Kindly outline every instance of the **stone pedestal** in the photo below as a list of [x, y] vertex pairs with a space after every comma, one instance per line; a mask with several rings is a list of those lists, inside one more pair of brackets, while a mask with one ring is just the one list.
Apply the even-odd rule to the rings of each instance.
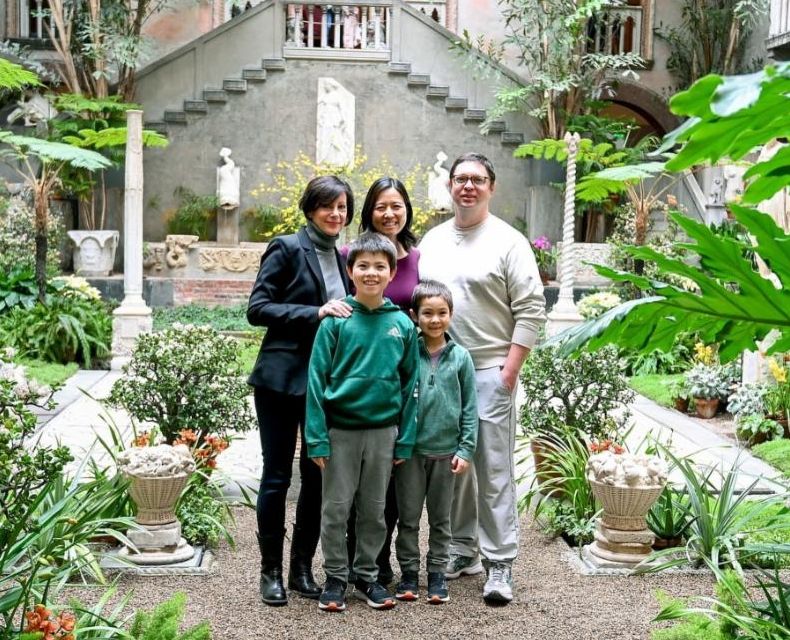
[[218, 208], [217, 212], [217, 245], [238, 245], [239, 241], [239, 207], [229, 209]]
[[632, 531], [626, 531], [610, 528], [599, 519], [594, 533], [595, 541], [583, 549], [583, 558], [598, 568], [625, 568], [632, 569], [645, 560], [651, 554], [654, 535], [648, 528]]
[[126, 547], [120, 551], [118, 556], [138, 565], [167, 565], [186, 561], [192, 558], [195, 552], [194, 548], [181, 537], [181, 526], [179, 521], [158, 525], [142, 525], [142, 529], [131, 529], [127, 532], [127, 536], [137, 549], [137, 553]]

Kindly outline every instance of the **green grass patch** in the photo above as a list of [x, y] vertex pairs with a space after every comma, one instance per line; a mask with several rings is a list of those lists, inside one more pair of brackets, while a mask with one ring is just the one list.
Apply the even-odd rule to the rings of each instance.
[[247, 322], [246, 315], [247, 305], [243, 303], [233, 305], [209, 307], [205, 305], [193, 304], [168, 308], [158, 308], [153, 310], [153, 320], [154, 330], [162, 330], [175, 323], [199, 325], [208, 325], [219, 331], [253, 331], [260, 332], [260, 328], [253, 327]]
[[[790, 511], [784, 504], [778, 503], [766, 509], [762, 513], [751, 520], [750, 525], [751, 529], [780, 525], [770, 530], [746, 534], [745, 544], [790, 544]], [[790, 568], [790, 553], [780, 554], [760, 554], [749, 561], [758, 566], [766, 568]], [[743, 508], [748, 509], [748, 501]]]
[[790, 478], [790, 439], [777, 439], [756, 445], [751, 448], [751, 453], [757, 457], [763, 460], [780, 471], [785, 477]]
[[251, 372], [256, 361], [261, 342], [260, 340], [242, 340], [240, 342], [241, 354], [240, 352], [242, 370], [246, 372]]
[[674, 408], [672, 387], [683, 379], [684, 374], [679, 374], [652, 374], [635, 376], [629, 379], [629, 385], [637, 392], [649, 398], [662, 406]]
[[79, 365], [73, 362], [64, 365], [62, 364], [46, 362], [38, 360], [33, 360], [19, 359], [18, 362], [25, 368], [27, 375], [40, 383], [52, 386], [63, 382], [79, 370]]

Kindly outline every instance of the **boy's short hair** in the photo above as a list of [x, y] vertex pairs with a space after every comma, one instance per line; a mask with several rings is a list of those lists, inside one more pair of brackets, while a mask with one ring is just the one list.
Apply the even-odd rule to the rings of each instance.
[[413, 292], [411, 302], [411, 307], [414, 313], [418, 313], [420, 306], [425, 299], [433, 297], [438, 297], [447, 303], [450, 312], [452, 313], [453, 309], [453, 301], [450, 289], [444, 284], [438, 281], [432, 280], [423, 280], [418, 283]]
[[355, 240], [349, 246], [349, 250], [346, 260], [348, 268], [352, 268], [360, 254], [365, 253], [380, 253], [386, 256], [391, 270], [395, 270], [397, 266], [397, 252], [393, 242], [383, 235], [375, 232], [364, 232]]

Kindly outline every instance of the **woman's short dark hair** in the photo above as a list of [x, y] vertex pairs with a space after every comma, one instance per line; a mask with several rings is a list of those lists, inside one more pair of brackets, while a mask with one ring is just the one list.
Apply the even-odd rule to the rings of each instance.
[[451, 180], [454, 175], [456, 167], [463, 162], [475, 162], [484, 166], [492, 185], [494, 184], [496, 178], [493, 166], [490, 160], [482, 154], [475, 152], [467, 152], [458, 157], [452, 164], [449, 173]]
[[311, 215], [319, 208], [330, 206], [341, 194], [346, 193], [347, 211], [345, 226], [349, 225], [353, 219], [354, 209], [354, 201], [353, 192], [349, 184], [338, 177], [333, 175], [315, 177], [308, 183], [299, 201], [299, 207], [307, 219], [311, 219]]
[[372, 220], [375, 205], [381, 193], [390, 188], [394, 189], [402, 196], [406, 209], [406, 222], [404, 227], [397, 235], [397, 240], [407, 252], [416, 245], [417, 239], [410, 227], [413, 219], [413, 210], [408, 193], [403, 183], [395, 177], [383, 177], [376, 180], [369, 188], [361, 213], [360, 232], [375, 231]]
[[446, 303], [451, 314], [453, 311], [453, 302], [452, 293], [446, 285], [440, 282], [433, 280], [421, 280], [415, 288], [412, 295], [411, 304], [411, 309], [417, 314], [423, 301], [428, 298], [439, 297]]

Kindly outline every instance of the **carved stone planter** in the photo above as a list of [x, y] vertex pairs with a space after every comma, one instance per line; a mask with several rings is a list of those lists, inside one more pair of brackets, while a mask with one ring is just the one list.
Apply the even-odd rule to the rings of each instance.
[[73, 260], [75, 275], [92, 277], [101, 276], [107, 276], [112, 273], [115, 255], [119, 240], [119, 230], [72, 230], [67, 234], [74, 244]]

